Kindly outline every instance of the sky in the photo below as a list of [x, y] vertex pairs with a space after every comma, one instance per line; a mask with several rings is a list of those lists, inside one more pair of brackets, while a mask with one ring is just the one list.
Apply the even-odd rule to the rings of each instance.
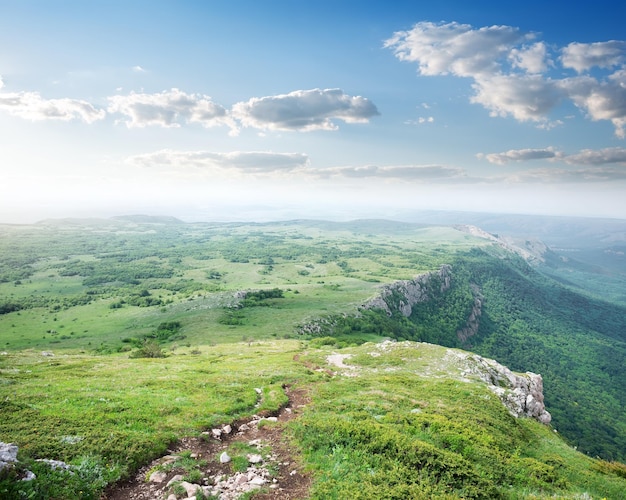
[[400, 218], [414, 210], [446, 210], [626, 218], [626, 4], [620, 1], [436, 1], [210, 1], [116, 1], [0, 0], [0, 222], [25, 223], [57, 217], [105, 217], [135, 213], [176, 216], [184, 220], [236, 220]]

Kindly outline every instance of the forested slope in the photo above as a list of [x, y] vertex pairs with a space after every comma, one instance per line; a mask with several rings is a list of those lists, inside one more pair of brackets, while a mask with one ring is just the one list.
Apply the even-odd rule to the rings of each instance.
[[[429, 282], [423, 288], [426, 299], [413, 304], [408, 318], [400, 312], [407, 299], [397, 290], [387, 295], [388, 310], [369, 309], [354, 317], [335, 317], [326, 320], [325, 333], [339, 336], [372, 332], [396, 338], [430, 342], [453, 347], [461, 347], [495, 359], [518, 371], [531, 371], [543, 375], [547, 408], [553, 414], [553, 426], [574, 445], [586, 453], [612, 460], [626, 460], [626, 419], [624, 410], [626, 395], [623, 389], [626, 384], [626, 308], [576, 293], [534, 269], [522, 259], [510, 253], [499, 250], [475, 249], [457, 254], [451, 262], [449, 283], [443, 287], [441, 273], [431, 273]], [[472, 312], [474, 326], [468, 329]]]

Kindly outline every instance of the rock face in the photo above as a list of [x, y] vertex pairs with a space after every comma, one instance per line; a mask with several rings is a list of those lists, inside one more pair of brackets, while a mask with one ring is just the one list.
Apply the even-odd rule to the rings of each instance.
[[429, 301], [432, 297], [433, 293], [442, 293], [446, 291], [450, 288], [452, 276], [451, 266], [447, 265], [442, 265], [439, 271], [422, 274], [411, 280], [401, 280], [385, 286], [382, 289], [379, 296], [375, 297], [363, 306], [366, 309], [378, 308], [386, 311], [390, 317], [394, 311], [399, 311], [403, 316], [408, 317], [411, 315], [413, 306], [419, 303]]
[[457, 337], [461, 343], [465, 344], [469, 338], [477, 334], [480, 323], [480, 318], [482, 314], [482, 309], [484, 298], [478, 286], [476, 285], [470, 285], [474, 299], [471, 312], [464, 327], [457, 331]]
[[514, 417], [526, 416], [533, 418], [547, 425], [551, 420], [551, 414], [545, 410], [543, 391], [543, 381], [541, 375], [530, 372], [523, 374], [515, 374], [508, 368], [491, 359], [468, 353], [463, 353], [458, 356], [467, 361], [465, 375], [475, 375], [488, 384], [489, 388], [498, 396]]

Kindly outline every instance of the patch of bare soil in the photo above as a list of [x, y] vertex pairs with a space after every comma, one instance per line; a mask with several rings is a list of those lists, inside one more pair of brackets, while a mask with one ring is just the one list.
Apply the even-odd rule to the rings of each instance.
[[[220, 463], [220, 455], [235, 441], [260, 443], [269, 454], [265, 458], [265, 464], [273, 471], [264, 484], [255, 491], [253, 498], [257, 500], [268, 500], [272, 499], [291, 500], [307, 498], [311, 481], [310, 476], [303, 471], [297, 450], [293, 449], [283, 432], [285, 423], [299, 415], [308, 401], [306, 392], [302, 389], [285, 387], [289, 401], [287, 405], [274, 414], [259, 415], [229, 424], [233, 431], [229, 433], [222, 432], [218, 439], [210, 432], [201, 438], [184, 438], [167, 451], [170, 456], [176, 456], [182, 452], [207, 463], [200, 468], [205, 486], [214, 482], [214, 478], [221, 476], [222, 484], [235, 477], [230, 463]], [[166, 473], [160, 482], [147, 481], [146, 474], [168, 458], [162, 457], [143, 467], [130, 479], [112, 486], [105, 493], [101, 500], [166, 500], [172, 493], [172, 488], [167, 485], [180, 471], [175, 469]], [[234, 490], [227, 490], [219, 494], [219, 499], [235, 499], [238, 495]], [[267, 418], [267, 425], [258, 425], [259, 418]], [[187, 498], [183, 493], [176, 498]], [[241, 478], [240, 483], [246, 480]]]

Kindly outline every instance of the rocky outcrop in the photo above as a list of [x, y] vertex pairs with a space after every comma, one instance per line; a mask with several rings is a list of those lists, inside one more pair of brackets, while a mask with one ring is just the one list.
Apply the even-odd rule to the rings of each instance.
[[551, 414], [545, 410], [543, 390], [543, 381], [541, 375], [530, 372], [523, 374], [515, 374], [508, 368], [491, 359], [468, 353], [458, 353], [459, 357], [467, 362], [464, 376], [475, 376], [487, 383], [489, 387], [501, 400], [512, 415], [516, 417], [525, 416], [534, 418], [545, 425], [551, 421]]
[[457, 337], [462, 344], [465, 345], [468, 339], [477, 334], [480, 323], [480, 318], [482, 314], [482, 307], [484, 299], [479, 287], [475, 284], [470, 285], [474, 299], [471, 312], [464, 327], [457, 331]]
[[442, 265], [439, 271], [431, 272], [419, 275], [412, 280], [401, 280], [382, 287], [380, 294], [363, 305], [363, 309], [371, 309], [376, 308], [385, 310], [390, 317], [394, 311], [400, 312], [403, 316], [408, 317], [411, 315], [413, 306], [419, 303], [429, 301], [435, 293], [443, 293], [449, 289], [451, 285], [452, 274], [450, 265]]

